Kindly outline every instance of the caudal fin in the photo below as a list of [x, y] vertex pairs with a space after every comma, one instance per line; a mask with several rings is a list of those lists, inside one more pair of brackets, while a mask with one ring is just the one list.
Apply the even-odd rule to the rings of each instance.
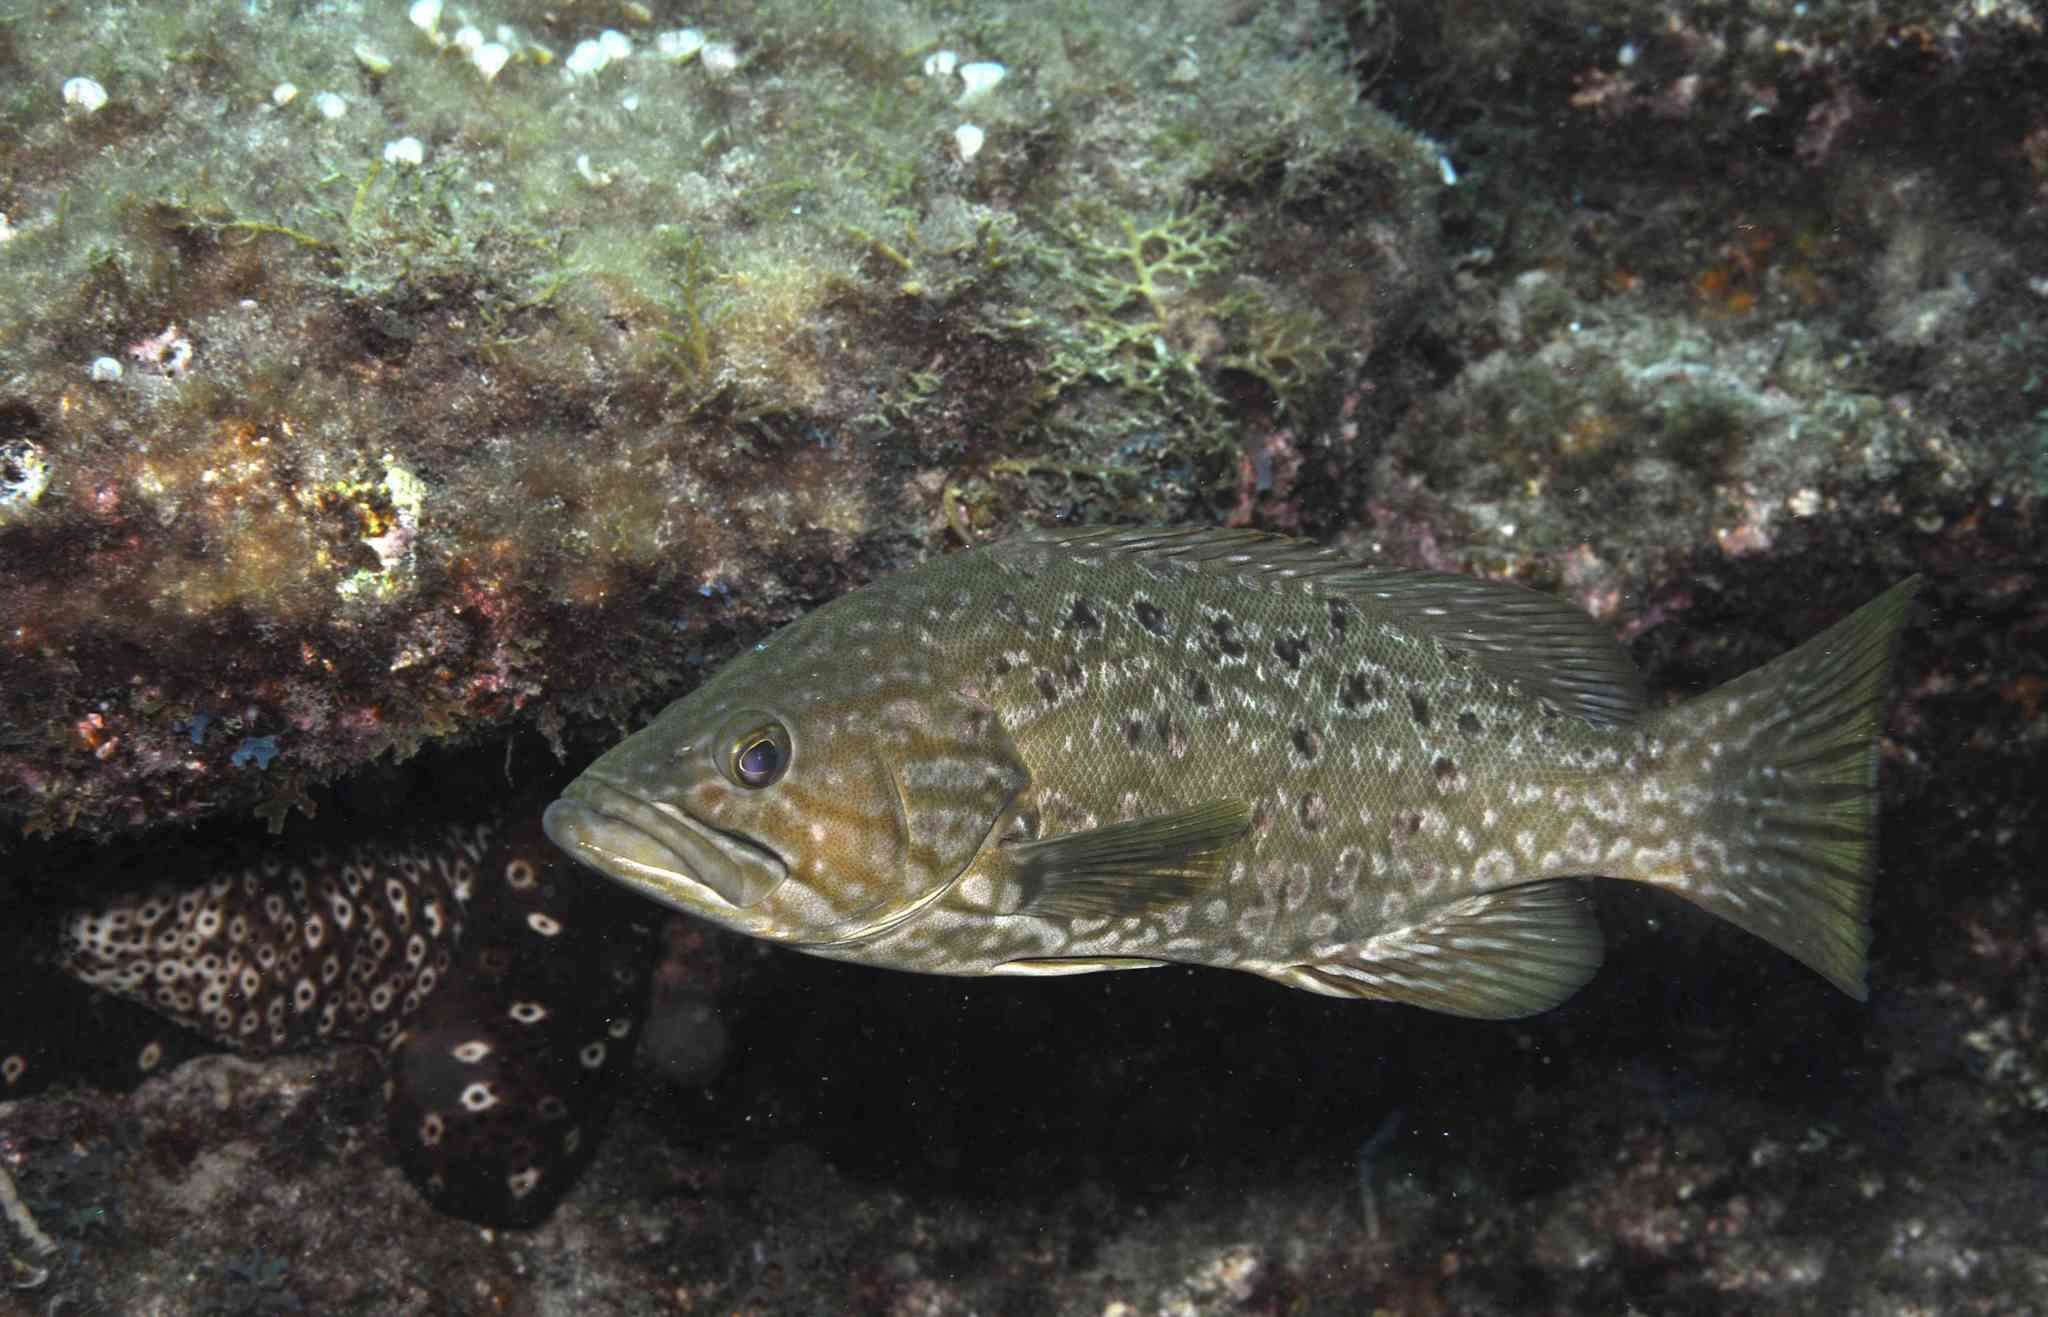
[[1895, 642], [1920, 579], [1905, 580], [1810, 642], [1710, 693], [1652, 717], [1678, 760], [1706, 760], [1707, 826], [1690, 847], [1682, 872], [1655, 881], [1804, 962], [1858, 1000], [1865, 998], [1868, 913], [1875, 848], [1877, 758], [1882, 708]]

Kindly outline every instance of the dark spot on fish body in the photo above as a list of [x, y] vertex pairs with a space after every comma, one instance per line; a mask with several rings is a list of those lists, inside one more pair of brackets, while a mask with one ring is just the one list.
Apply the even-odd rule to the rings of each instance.
[[1431, 711], [1427, 697], [1420, 691], [1411, 689], [1407, 695], [1412, 719], [1419, 728], [1426, 729], [1431, 725]]
[[992, 606], [995, 616], [1005, 622], [1018, 627], [1025, 627], [1029, 625], [1028, 618], [1022, 605], [1014, 593], [1005, 592], [997, 596]]
[[1447, 788], [1458, 775], [1457, 764], [1447, 756], [1437, 756], [1432, 763], [1432, 771], [1439, 789]]
[[1047, 669], [1041, 668], [1034, 673], [1034, 686], [1043, 701], [1048, 704], [1057, 703], [1060, 694], [1058, 681], [1054, 673]]
[[1312, 791], [1303, 795], [1298, 804], [1298, 816], [1303, 830], [1313, 833], [1320, 830], [1327, 818], [1327, 808], [1325, 800], [1321, 793]]
[[1212, 628], [1218, 647], [1222, 654], [1229, 658], [1242, 659], [1248, 650], [1242, 640], [1238, 638], [1234, 621], [1226, 617], [1218, 617], [1212, 621]]
[[1365, 713], [1369, 715], [1384, 712], [1390, 701], [1390, 692], [1387, 680], [1377, 666], [1368, 662], [1361, 665], [1339, 683], [1337, 701], [1340, 709], [1347, 713]]
[[1157, 637], [1166, 638], [1169, 634], [1164, 611], [1143, 597], [1137, 597], [1133, 603], [1133, 612], [1140, 626], [1147, 632]]
[[1303, 662], [1309, 651], [1309, 644], [1305, 637], [1294, 635], [1284, 635], [1274, 642], [1273, 649], [1276, 657], [1292, 671], [1300, 671]]
[[1095, 608], [1085, 596], [1077, 596], [1060, 623], [1060, 629], [1075, 631], [1085, 638], [1096, 638], [1102, 633], [1102, 620]]
[[1311, 763], [1318, 757], [1321, 747], [1321, 738], [1316, 732], [1304, 725], [1298, 724], [1291, 729], [1290, 737], [1295, 755], [1304, 763]]
[[1457, 717], [1457, 725], [1460, 732], [1468, 736], [1478, 736], [1482, 734], [1483, 728], [1480, 720], [1476, 714], [1468, 709], [1459, 713]]
[[1205, 675], [1197, 671], [1188, 670], [1183, 673], [1183, 682], [1189, 700], [1197, 707], [1207, 709], [1213, 705], [1214, 697], [1212, 689]]
[[1334, 641], [1341, 643], [1345, 638], [1349, 628], [1352, 612], [1350, 605], [1340, 598], [1331, 597], [1326, 599], [1330, 633]]

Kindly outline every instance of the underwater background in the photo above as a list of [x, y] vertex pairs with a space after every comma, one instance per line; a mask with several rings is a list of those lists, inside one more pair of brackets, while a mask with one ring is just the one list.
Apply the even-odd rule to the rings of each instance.
[[[2048, 5], [1981, 0], [1239, 3], [247, 4], [0, 4], [0, 1313], [1022, 1313], [2035, 1312], [2048, 1310], [2048, 822], [2048, 540]], [[1912, 572], [1925, 575], [1901, 648], [1886, 734], [1869, 1003], [1669, 896], [1593, 882], [1607, 964], [1571, 1002], [1528, 1020], [1486, 1023], [1316, 998], [1206, 969], [1023, 982], [902, 976], [790, 955], [630, 901], [515, 839], [589, 759], [779, 625], [888, 572], [1034, 525], [1241, 526], [1309, 537], [1375, 562], [1481, 574], [1562, 595], [1614, 631], [1661, 705], [1713, 687], [1805, 641]], [[542, 873], [529, 905], [473, 888], [474, 936], [409, 987], [435, 1028], [538, 1005], [573, 1066], [543, 1084], [586, 1135], [522, 1207], [467, 1191], [540, 1116], [509, 1103], [470, 1142], [412, 1140], [438, 1076], [387, 1058], [398, 1014], [364, 1003], [356, 1042], [240, 1056], [81, 984], [58, 966], [62, 914], [160, 881], [250, 919], [292, 870], [360, 912], [451, 898], [459, 859]], [[410, 860], [403, 893], [347, 889], [349, 847]], [[602, 1011], [570, 959], [633, 1000]]]

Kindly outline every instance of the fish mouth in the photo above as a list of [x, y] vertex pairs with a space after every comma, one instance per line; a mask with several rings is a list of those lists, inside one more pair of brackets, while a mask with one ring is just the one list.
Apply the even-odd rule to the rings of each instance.
[[673, 804], [652, 801], [586, 773], [571, 784], [543, 813], [543, 828], [552, 842], [570, 856], [662, 903], [696, 913], [723, 908], [740, 911], [757, 903], [788, 877], [788, 865], [780, 856], [745, 838], [711, 827]]

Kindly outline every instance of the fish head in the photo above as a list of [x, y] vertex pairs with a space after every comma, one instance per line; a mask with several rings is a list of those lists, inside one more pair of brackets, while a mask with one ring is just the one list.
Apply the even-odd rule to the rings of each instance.
[[[935, 901], [1013, 818], [1028, 777], [993, 709], [967, 693], [947, 689], [917, 662], [881, 669], [841, 661], [781, 662], [773, 644], [744, 656], [594, 762], [547, 810], [543, 822], [553, 842], [578, 861], [662, 903], [750, 936], [799, 945], [852, 944], [887, 931]], [[798, 660], [813, 646], [791, 646]]]

